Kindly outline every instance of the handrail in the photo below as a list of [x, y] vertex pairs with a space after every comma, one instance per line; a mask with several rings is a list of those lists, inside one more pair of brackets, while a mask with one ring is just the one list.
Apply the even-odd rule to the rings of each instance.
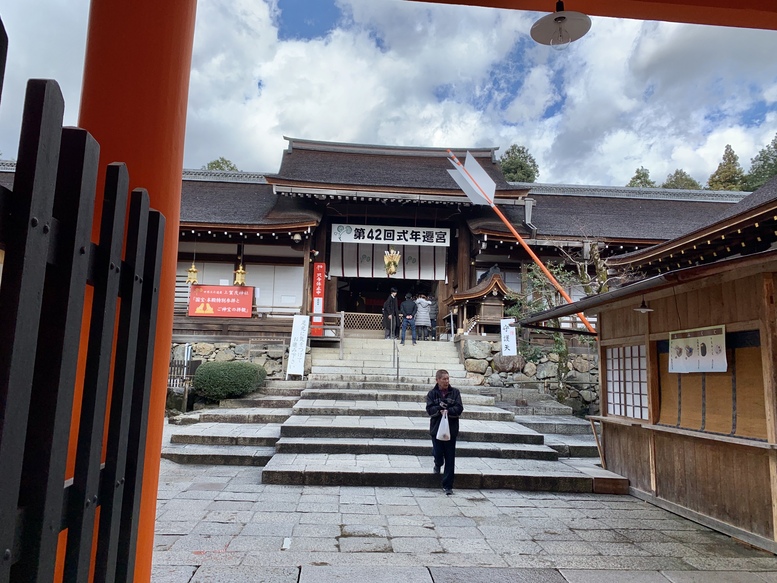
[[392, 361], [396, 368], [396, 380], [397, 384], [399, 383], [400, 371], [400, 360], [398, 347], [397, 342], [397, 338], [392, 338], [392, 344], [393, 348], [392, 355]]

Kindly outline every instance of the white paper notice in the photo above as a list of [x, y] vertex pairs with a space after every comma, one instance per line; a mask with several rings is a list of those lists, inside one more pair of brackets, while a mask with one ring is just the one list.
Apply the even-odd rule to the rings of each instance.
[[670, 333], [669, 346], [669, 373], [725, 372], [727, 368], [725, 333], [725, 325], [712, 327], [687, 330]]

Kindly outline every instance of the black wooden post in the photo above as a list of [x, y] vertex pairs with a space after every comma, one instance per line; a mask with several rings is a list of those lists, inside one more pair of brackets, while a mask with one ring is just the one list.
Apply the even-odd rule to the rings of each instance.
[[47, 583], [53, 580], [62, 514], [65, 475], [84, 301], [91, 245], [90, 241], [99, 155], [97, 142], [84, 130], [66, 127], [63, 131], [54, 207], [55, 226], [50, 255], [55, 260], [47, 267], [31, 401], [35, 404], [30, 410], [19, 505], [25, 510], [24, 551], [12, 571], [14, 580]]
[[0, 376], [0, 465], [3, 474], [0, 482], [0, 583], [9, 582], [13, 557], [18, 504], [34, 368], [44, 280], [49, 249], [49, 243], [64, 107], [64, 100], [57, 84], [52, 81], [32, 80], [28, 82], [13, 195], [9, 197], [10, 215], [6, 224], [6, 255], [0, 297]]
[[146, 190], [136, 190], [131, 194], [130, 209], [121, 282], [121, 306], [113, 376], [114, 380], [111, 396], [111, 406], [105, 465], [101, 475], [100, 522], [95, 570], [95, 583], [113, 583], [115, 574], [119, 530], [124, 489], [126, 456], [135, 373], [134, 363], [136, 358], [148, 221], [149, 199]]
[[126, 478], [119, 536], [116, 583], [133, 583], [138, 529], [138, 521], [141, 497], [149, 411], [158, 301], [164, 238], [165, 219], [158, 211], [150, 211], [148, 233], [146, 244], [137, 352], [135, 362], [135, 385], [133, 389], [128, 447], [127, 446]]
[[124, 232], [129, 180], [125, 165], [116, 163], [108, 165], [101, 221], [100, 239], [95, 259], [93, 300], [76, 458], [76, 464], [67, 522], [69, 527], [65, 565], [65, 580], [69, 583], [88, 583], [91, 559], [96, 507], [99, 501], [100, 468], [113, 348], [117, 304], [121, 272], [121, 254]]

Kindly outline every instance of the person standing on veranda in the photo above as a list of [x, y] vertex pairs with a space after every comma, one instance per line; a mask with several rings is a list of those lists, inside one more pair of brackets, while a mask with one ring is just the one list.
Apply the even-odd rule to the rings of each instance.
[[384, 303], [382, 311], [383, 315], [384, 339], [392, 339], [396, 338], [398, 331], [398, 311], [397, 288], [393, 286], [390, 291], [390, 295]]
[[[436, 385], [426, 396], [426, 410], [430, 418], [430, 433], [432, 441], [434, 464], [433, 472], [438, 475], [443, 467], [441, 485], [446, 495], [452, 495], [455, 472], [455, 459], [456, 441], [459, 430], [459, 418], [463, 411], [461, 392], [450, 385], [449, 372], [440, 368], [436, 373]], [[442, 411], [447, 411], [451, 439], [448, 441], [438, 440], [436, 436], [442, 419]]]
[[430, 323], [431, 337], [432, 341], [437, 339], [437, 320], [439, 312], [439, 306], [436, 297], [433, 296], [429, 298], [430, 303], [429, 310]]
[[405, 301], [402, 302], [399, 307], [400, 318], [402, 322], [400, 340], [400, 344], [404, 345], [405, 342], [406, 328], [410, 326], [412, 335], [412, 341], [413, 345], [416, 345], [416, 322], [415, 320], [418, 307], [416, 303], [414, 302], [410, 293], [405, 294]]
[[431, 323], [429, 311], [431, 304], [423, 294], [419, 294], [418, 298], [415, 301], [418, 307], [416, 317], [416, 327], [418, 331], [418, 336], [419, 340], [428, 340]]

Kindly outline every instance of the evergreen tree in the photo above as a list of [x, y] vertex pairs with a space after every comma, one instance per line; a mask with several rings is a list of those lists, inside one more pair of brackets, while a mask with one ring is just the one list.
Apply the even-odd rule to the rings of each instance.
[[738, 157], [731, 146], [726, 144], [722, 160], [715, 171], [709, 178], [707, 184], [707, 188], [713, 190], [718, 190], [741, 191], [745, 176]]
[[539, 176], [540, 172], [536, 161], [526, 147], [512, 144], [499, 159], [499, 163], [506, 180], [512, 182], [525, 182], [534, 183]]
[[650, 179], [649, 170], [641, 166], [635, 170], [635, 174], [626, 185], [628, 187], [656, 188], [656, 183]]
[[664, 182], [661, 186], [662, 188], [692, 190], [700, 190], [702, 187], [700, 183], [682, 169], [676, 169], [673, 173], [669, 174]]
[[769, 179], [777, 174], [777, 133], [772, 141], [759, 151], [759, 152], [751, 161], [751, 167], [745, 178], [744, 190], [751, 191], [755, 191], [766, 183]]
[[201, 168], [204, 170], [227, 171], [237, 172], [239, 171], [236, 165], [231, 161], [223, 157], [219, 157], [218, 159], [210, 161]]

